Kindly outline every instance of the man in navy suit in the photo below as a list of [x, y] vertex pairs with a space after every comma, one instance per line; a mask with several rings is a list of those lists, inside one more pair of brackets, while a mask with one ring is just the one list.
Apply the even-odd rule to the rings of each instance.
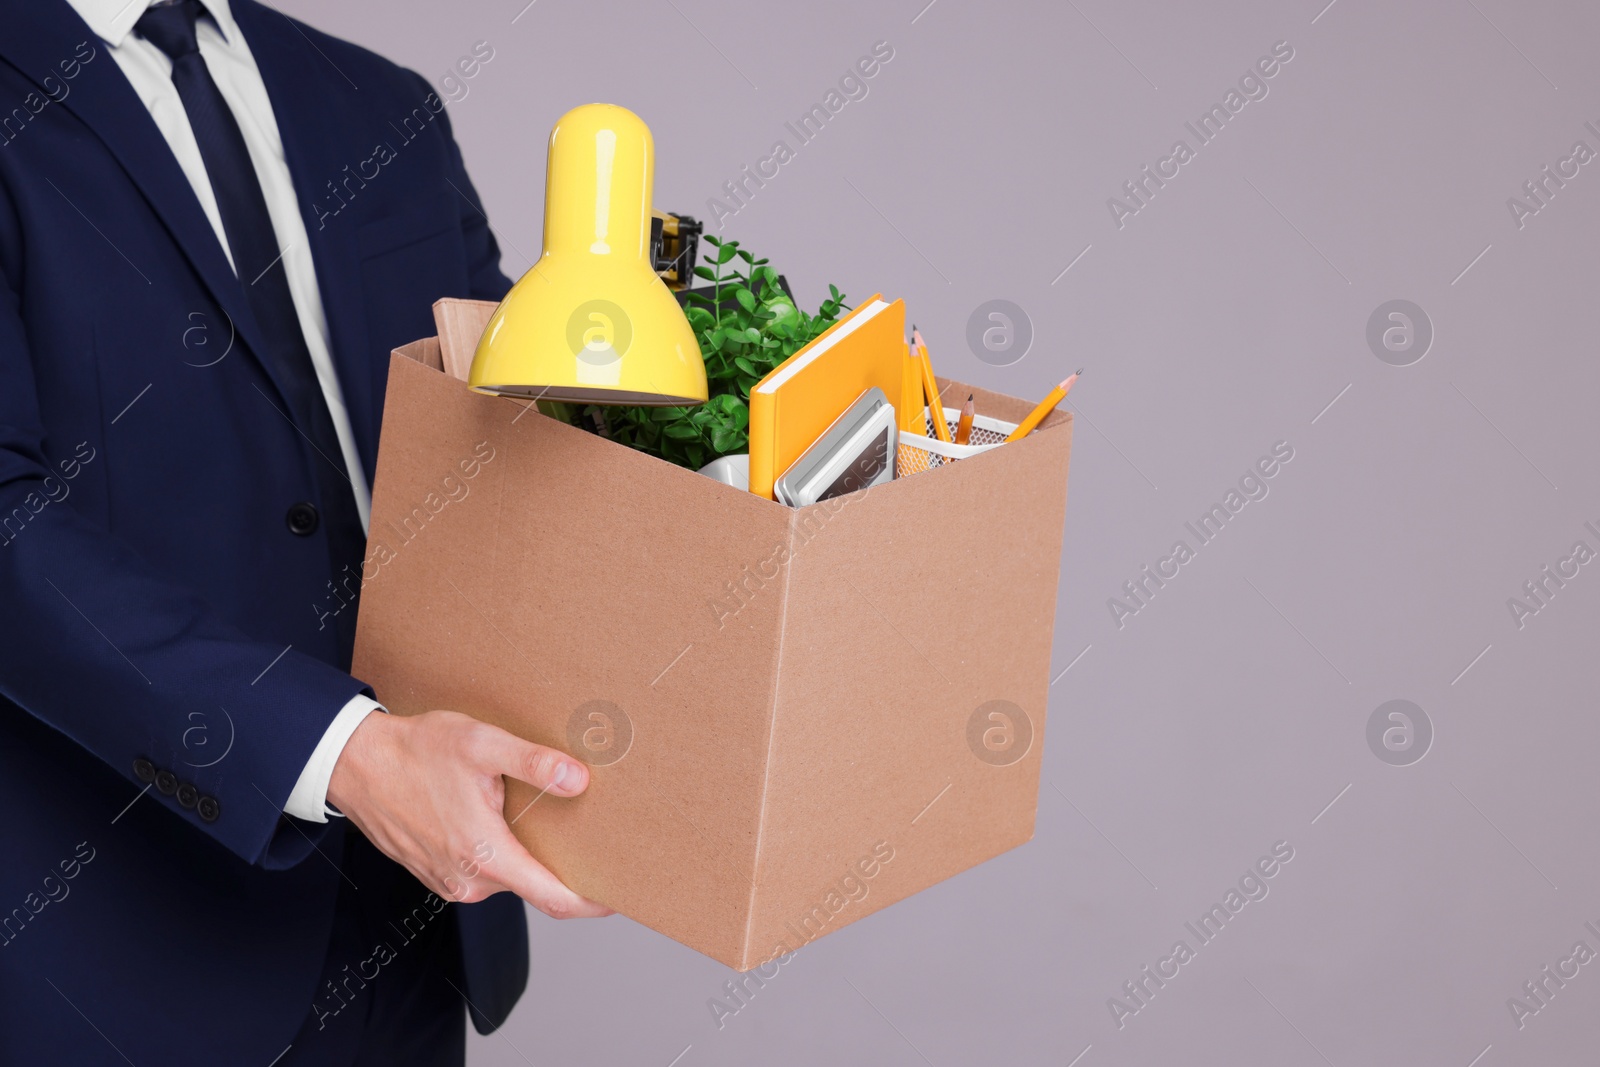
[[0, 1060], [7, 1064], [273, 1064], [461, 1063], [467, 1014], [485, 1034], [503, 1022], [527, 981], [528, 955], [521, 897], [558, 918], [605, 913], [561, 884], [518, 845], [502, 819], [504, 774], [568, 798], [588, 785], [583, 764], [447, 710], [392, 718], [349, 669], [355, 609], [343, 605], [360, 570], [390, 349], [433, 332], [431, 302], [445, 296], [499, 299], [508, 288], [494, 239], [454, 142], [444, 104], [421, 77], [249, 0], [0, 0], [0, 811]]

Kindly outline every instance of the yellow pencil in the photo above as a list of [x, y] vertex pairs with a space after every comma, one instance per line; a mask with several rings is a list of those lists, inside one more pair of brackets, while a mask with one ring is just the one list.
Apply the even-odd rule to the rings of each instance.
[[925, 396], [930, 416], [937, 439], [946, 443], [952, 443], [952, 435], [943, 411], [942, 401], [926, 346], [917, 328], [913, 325], [912, 336], [914, 348], [913, 353], [918, 359], [922, 372]]
[[1059, 404], [1066, 396], [1082, 372], [1081, 368], [1061, 382], [1038, 404], [1006, 439], [1007, 442], [1019, 440], [1033, 431]]
[[954, 437], [954, 444], [965, 445], [969, 443], [975, 415], [974, 395], [970, 394], [962, 409]]

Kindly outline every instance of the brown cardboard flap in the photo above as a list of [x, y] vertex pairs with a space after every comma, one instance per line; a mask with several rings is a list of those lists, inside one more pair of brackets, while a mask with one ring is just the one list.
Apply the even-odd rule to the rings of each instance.
[[412, 342], [393, 350], [393, 354], [404, 357], [436, 370], [443, 370], [440, 344], [437, 337], [429, 337]]
[[452, 298], [435, 301], [433, 308], [436, 325], [439, 331], [438, 344], [441, 350], [444, 372], [459, 381], [467, 381], [479, 339], [498, 304], [494, 302]]

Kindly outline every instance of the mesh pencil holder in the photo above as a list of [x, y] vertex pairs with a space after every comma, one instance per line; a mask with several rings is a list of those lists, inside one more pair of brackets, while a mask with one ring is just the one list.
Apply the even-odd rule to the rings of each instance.
[[[934, 434], [930, 414], [924, 409], [924, 436], [902, 431], [898, 436], [896, 477], [901, 478], [920, 473], [982, 453], [1004, 443], [1007, 436], [1016, 429], [1017, 425], [981, 415], [975, 415], [968, 445], [960, 445], [939, 441]], [[953, 432], [960, 418], [959, 409], [944, 408], [946, 420]]]

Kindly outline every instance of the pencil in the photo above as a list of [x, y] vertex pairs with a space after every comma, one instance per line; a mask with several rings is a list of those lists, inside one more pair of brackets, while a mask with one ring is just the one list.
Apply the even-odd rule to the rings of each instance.
[[1082, 372], [1081, 368], [1057, 385], [1027, 416], [1005, 440], [1009, 442], [1019, 440], [1033, 431], [1059, 404], [1066, 396]]
[[914, 353], [918, 358], [922, 372], [925, 397], [936, 438], [944, 443], [952, 443], [952, 435], [943, 411], [941, 395], [933, 371], [927, 348], [918, 329], [913, 325], [912, 335], [914, 347]]
[[954, 436], [954, 444], [965, 445], [969, 443], [975, 414], [974, 396], [970, 393], [963, 407]]

